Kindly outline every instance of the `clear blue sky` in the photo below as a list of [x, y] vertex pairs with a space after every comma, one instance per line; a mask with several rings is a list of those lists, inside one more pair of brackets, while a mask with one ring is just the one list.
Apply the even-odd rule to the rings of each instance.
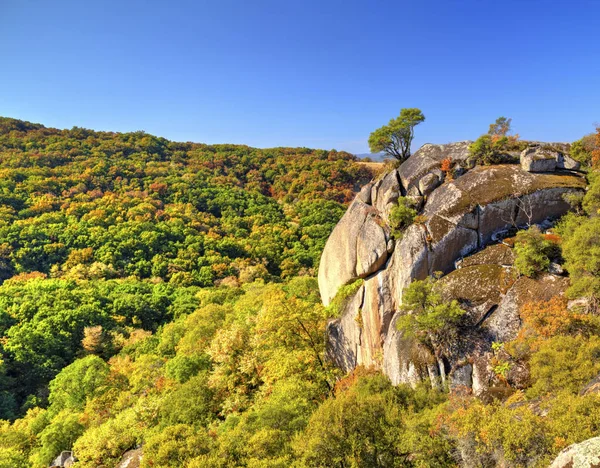
[[593, 130], [593, 123], [600, 121], [600, 2], [592, 0], [511, 0], [502, 2], [487, 0], [336, 1], [240, 0], [189, 1], [123, 0], [0, 0], [0, 114], [63, 128], [75, 126], [116, 131], [142, 130], [171, 139], [212, 143], [241, 143], [259, 147], [300, 146], [366, 152], [368, 134], [398, 114], [401, 107], [421, 107], [428, 120], [418, 128], [415, 145], [476, 138], [499, 115], [512, 117], [515, 130], [525, 138], [569, 142]]

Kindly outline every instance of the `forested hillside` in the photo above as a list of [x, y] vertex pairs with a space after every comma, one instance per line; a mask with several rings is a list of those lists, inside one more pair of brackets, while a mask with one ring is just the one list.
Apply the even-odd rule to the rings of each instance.
[[134, 330], [156, 331], [162, 324], [196, 309], [195, 295], [200, 287], [235, 286], [259, 280], [278, 282], [296, 275], [313, 275], [325, 240], [359, 186], [373, 175], [349, 153], [306, 149], [279, 148], [261, 150], [243, 146], [176, 143], [141, 132], [129, 133], [96, 132], [80, 128], [60, 130], [4, 117], [0, 121], [0, 261], [1, 329], [3, 357], [0, 416], [9, 419], [36, 405], [47, 402], [47, 384], [58, 371], [81, 354], [85, 327], [101, 326], [105, 358], [115, 353]]
[[[524, 306], [521, 315], [526, 330], [513, 341], [494, 344], [498, 386], [484, 398], [441, 385], [395, 386], [377, 370], [359, 367], [346, 376], [326, 358], [326, 325], [344, 299], [340, 295], [327, 308], [322, 305], [315, 276], [325, 241], [360, 187], [374, 176], [352, 156], [343, 152], [282, 148], [263, 150], [242, 146], [177, 143], [143, 133], [96, 132], [84, 129], [58, 130], [12, 119], [0, 119], [0, 257], [3, 282], [0, 286], [0, 419], [0, 468], [45, 467], [63, 450], [74, 450], [77, 467], [116, 467], [125, 452], [141, 446], [143, 467], [455, 467], [468, 458], [474, 466], [546, 466], [565, 446], [600, 434], [600, 394], [587, 384], [600, 373], [600, 323], [597, 315], [600, 296], [599, 247], [600, 178], [590, 171], [590, 188], [548, 238], [533, 230], [513, 240], [514, 253], [526, 274], [535, 277], [557, 254], [571, 278], [567, 296]], [[437, 337], [431, 330], [445, 331], [447, 309], [430, 281], [414, 282], [406, 297], [425, 304], [420, 323], [411, 324], [416, 336]], [[571, 153], [589, 170], [599, 164], [600, 134], [575, 144]], [[507, 376], [510, 368], [527, 370], [517, 387]], [[567, 299], [579, 299], [583, 307], [567, 309]], [[451, 302], [456, 324], [464, 312]]]

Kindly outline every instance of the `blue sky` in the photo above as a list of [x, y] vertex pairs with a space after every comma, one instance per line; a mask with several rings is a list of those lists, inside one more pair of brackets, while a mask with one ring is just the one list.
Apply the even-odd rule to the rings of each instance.
[[175, 140], [215, 143], [241, 143], [259, 147], [300, 146], [366, 152], [369, 133], [397, 115], [402, 107], [420, 107], [428, 119], [418, 128], [414, 146], [477, 138], [498, 115], [512, 116], [514, 129], [524, 138], [568, 142], [592, 131], [594, 123], [600, 121], [600, 1], [523, 0], [498, 2], [485, 0], [339, 1], [253, 1], [57, 0], [0, 0], [0, 114], [63, 128], [79, 126], [101, 130], [129, 131], [141, 130]]

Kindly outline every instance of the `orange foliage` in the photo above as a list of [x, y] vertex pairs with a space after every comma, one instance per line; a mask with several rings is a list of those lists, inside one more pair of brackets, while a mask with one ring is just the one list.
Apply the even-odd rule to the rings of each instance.
[[544, 234], [544, 239], [551, 242], [555, 244], [560, 244], [562, 240], [560, 236], [556, 234], [552, 233], [548, 233]]
[[367, 367], [361, 365], [356, 367], [353, 371], [343, 378], [338, 381], [335, 385], [334, 392], [337, 395], [346, 391], [356, 384], [356, 383], [360, 378], [365, 377], [378, 375], [380, 373], [373, 366]]
[[32, 280], [39, 279], [43, 279], [47, 278], [47, 274], [36, 271], [31, 272], [26, 272], [18, 274], [10, 278], [7, 282], [26, 282]]
[[580, 332], [592, 326], [591, 317], [587, 315], [573, 312], [567, 309], [567, 300], [563, 297], [556, 296], [545, 302], [531, 302], [524, 305], [521, 309], [520, 314], [524, 325], [517, 339], [525, 339], [529, 337], [545, 339], [552, 337], [558, 334], [567, 334], [575, 332]]
[[447, 177], [451, 178], [452, 164], [452, 159], [450, 158], [446, 158], [442, 160], [441, 165], [441, 170], [445, 173]]

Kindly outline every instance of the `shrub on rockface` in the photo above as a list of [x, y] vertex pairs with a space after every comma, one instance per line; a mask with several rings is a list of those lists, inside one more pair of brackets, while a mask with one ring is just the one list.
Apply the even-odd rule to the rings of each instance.
[[357, 367], [355, 374], [350, 375], [342, 385], [338, 385], [335, 397], [327, 400], [313, 413], [305, 430], [297, 435], [293, 444], [299, 467], [342, 467], [433, 466], [452, 466], [452, 446], [435, 432], [436, 407], [444, 398], [441, 393], [433, 391], [414, 391], [407, 386], [394, 387], [386, 376]]
[[572, 143], [570, 150], [570, 156], [574, 159], [579, 162], [584, 166], [590, 166], [592, 161], [592, 152], [597, 149], [596, 144], [596, 134], [589, 134]]
[[561, 391], [567, 391], [575, 394], [579, 392], [584, 384], [588, 382], [600, 372], [600, 337], [596, 336], [588, 337], [558, 335], [549, 339], [542, 344], [537, 352], [532, 355], [530, 362], [532, 385], [526, 394], [530, 397], [534, 398]]
[[442, 350], [452, 342], [456, 337], [457, 328], [465, 312], [456, 300], [448, 301], [444, 300], [436, 280], [430, 277], [424, 280], [413, 281], [404, 291], [402, 297], [403, 303], [401, 307], [406, 313], [397, 320], [396, 327], [408, 337], [415, 337], [435, 352]]
[[360, 278], [355, 280], [354, 281], [339, 288], [335, 296], [327, 308], [328, 316], [333, 317], [340, 317], [348, 300], [355, 294], [364, 283], [364, 279]]
[[414, 207], [413, 203], [406, 197], [400, 197], [397, 204], [390, 210], [389, 221], [392, 231], [393, 236], [400, 239], [407, 227], [411, 225], [417, 215], [417, 211]]
[[524, 144], [518, 141], [520, 135], [510, 135], [512, 119], [501, 117], [489, 126], [488, 133], [481, 136], [474, 142], [469, 147], [470, 156], [469, 161], [474, 165], [486, 165], [499, 164], [506, 161], [508, 151], [521, 150], [525, 148]]
[[515, 267], [520, 274], [530, 277], [534, 277], [540, 272], [547, 270], [550, 263], [550, 257], [556, 253], [556, 244], [545, 238], [537, 226], [533, 226], [526, 230], [518, 232], [515, 241]]

